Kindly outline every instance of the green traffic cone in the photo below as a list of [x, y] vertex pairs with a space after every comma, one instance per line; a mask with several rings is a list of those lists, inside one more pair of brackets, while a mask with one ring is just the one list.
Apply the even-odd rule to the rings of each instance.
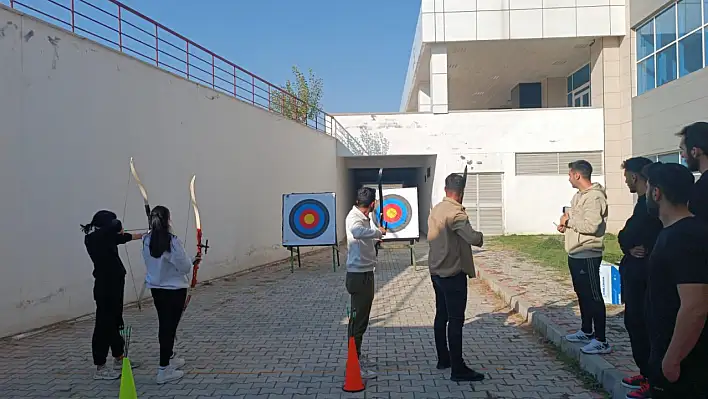
[[125, 356], [123, 359], [120, 387], [119, 395], [119, 399], [137, 399], [137, 393], [133, 376], [132, 369], [129, 359]]

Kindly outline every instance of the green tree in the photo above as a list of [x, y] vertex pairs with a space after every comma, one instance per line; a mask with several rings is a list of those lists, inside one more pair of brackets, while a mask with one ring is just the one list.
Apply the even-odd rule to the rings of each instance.
[[302, 73], [297, 66], [293, 66], [294, 81], [287, 80], [281, 91], [271, 87], [270, 100], [270, 107], [271, 111], [279, 113], [293, 120], [307, 124], [307, 120], [317, 120], [321, 123], [324, 115], [319, 115], [320, 111], [320, 102], [323, 92], [323, 81], [313, 73], [312, 69], [308, 69], [308, 76]]

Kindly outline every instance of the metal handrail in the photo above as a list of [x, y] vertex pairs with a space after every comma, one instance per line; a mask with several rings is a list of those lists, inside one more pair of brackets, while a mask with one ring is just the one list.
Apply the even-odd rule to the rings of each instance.
[[116, 7], [112, 10], [95, 4], [90, 0], [33, 0], [42, 6], [26, 4], [32, 0], [9, 0], [10, 7], [19, 11], [36, 16], [58, 26], [70, 28], [72, 32], [86, 37], [126, 54], [150, 63], [169, 72], [176, 74], [253, 105], [284, 116], [315, 129], [331, 135], [334, 130], [332, 116], [318, 108], [311, 107], [302, 100], [263, 78], [250, 72], [136, 10], [116, 0], [101, 0]]

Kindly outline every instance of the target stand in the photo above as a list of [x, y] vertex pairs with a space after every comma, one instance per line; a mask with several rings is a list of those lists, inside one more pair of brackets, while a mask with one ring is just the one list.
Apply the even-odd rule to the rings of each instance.
[[[393, 243], [407, 243], [407, 245], [389, 247], [389, 249], [400, 248], [408, 248], [410, 253], [410, 258], [411, 264], [417, 269], [414, 248], [415, 243], [419, 240], [418, 205], [417, 188], [413, 187], [405, 188], [383, 189], [383, 220], [388, 230], [382, 241], [382, 244]], [[378, 228], [381, 218], [381, 212], [379, 207], [375, 207], [375, 216], [370, 219], [374, 228]]]
[[291, 273], [294, 273], [294, 265], [296, 257], [299, 269], [301, 266], [301, 258], [300, 247], [332, 247], [332, 265], [334, 272], [340, 264], [336, 228], [336, 204], [335, 193], [329, 192], [327, 193], [298, 193], [284, 194], [282, 202], [282, 245], [290, 251], [290, 259]]

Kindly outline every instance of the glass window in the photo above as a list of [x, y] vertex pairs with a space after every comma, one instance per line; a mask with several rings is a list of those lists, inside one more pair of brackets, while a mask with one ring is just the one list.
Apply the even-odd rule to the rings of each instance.
[[676, 45], [672, 44], [657, 54], [657, 74], [656, 85], [657, 87], [674, 80], [677, 78], [677, 60]]
[[637, 66], [638, 84], [637, 89], [639, 95], [647, 91], [655, 88], [655, 73], [654, 56], [652, 56], [639, 63], [638, 68]]
[[703, 67], [703, 57], [702, 50], [703, 46], [702, 39], [702, 31], [698, 31], [684, 38], [679, 41], [679, 76], [684, 76]]
[[667, 163], [680, 163], [680, 157], [679, 153], [669, 153], [671, 154], [666, 154], [658, 155], [658, 162]]
[[656, 30], [656, 45], [657, 49], [662, 48], [676, 40], [676, 6], [672, 6], [660, 14], [655, 18]]
[[682, 37], [698, 28], [702, 25], [701, 0], [681, 0], [677, 3], [678, 25], [678, 36]]
[[654, 20], [652, 20], [647, 23], [637, 30], [636, 38], [637, 42], [637, 59], [642, 59], [654, 52]]
[[669, 6], [636, 30], [637, 74], [637, 90], [639, 95], [647, 91], [708, 66], [708, 0], [673, 0]]
[[572, 89], [574, 90], [589, 82], [590, 80], [590, 68], [589, 64], [587, 64], [572, 75], [573, 85]]
[[567, 80], [567, 87], [568, 91], [567, 96], [567, 107], [590, 107], [590, 75], [591, 73], [590, 64], [588, 63], [569, 76]]

